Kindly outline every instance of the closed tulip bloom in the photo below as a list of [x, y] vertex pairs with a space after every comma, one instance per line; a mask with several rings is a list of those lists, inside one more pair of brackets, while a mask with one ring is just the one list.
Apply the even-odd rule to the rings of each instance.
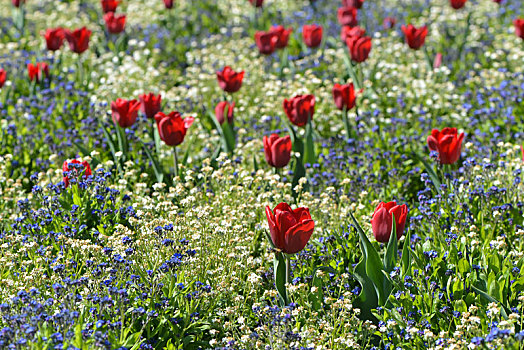
[[426, 26], [420, 27], [422, 28], [417, 28], [410, 24], [407, 26], [402, 25], [401, 29], [404, 33], [406, 42], [410, 48], [417, 50], [421, 48], [424, 45], [426, 36], [428, 31]]
[[440, 68], [440, 67], [442, 64], [442, 57], [443, 57], [441, 53], [437, 53], [435, 56], [433, 64], [433, 68], [435, 69]]
[[102, 9], [104, 13], [115, 12], [119, 4], [119, 1], [115, 0], [101, 0], [101, 3]]
[[355, 27], [343, 26], [341, 30], [341, 38], [345, 43], [348, 38], [355, 37], [360, 37], [365, 36], [366, 32], [366, 30], [360, 27], [356, 26]]
[[269, 206], [266, 207], [266, 212], [270, 233], [271, 239], [275, 247], [286, 254], [294, 254], [304, 249], [310, 238], [314, 230], [314, 222], [311, 218], [308, 208], [301, 207], [293, 210], [287, 203], [279, 203], [272, 212]]
[[464, 137], [464, 133], [458, 134], [457, 129], [447, 127], [440, 131], [437, 129], [433, 129], [427, 140], [429, 150], [438, 152], [439, 158], [441, 164], [453, 164], [460, 158], [462, 143]]
[[277, 25], [279, 26], [274, 26], [268, 31], [276, 35], [277, 39], [276, 46], [277, 49], [280, 49], [284, 48], [288, 45], [289, 37], [293, 30], [292, 28], [285, 29], [282, 25]]
[[231, 67], [227, 66], [221, 71], [216, 71], [217, 78], [220, 88], [226, 92], [231, 93], [237, 92], [241, 88], [244, 75], [244, 71], [239, 72], [235, 72]]
[[520, 18], [514, 20], [515, 34], [519, 37], [524, 40], [524, 19], [520, 19]]
[[157, 113], [155, 117], [160, 137], [167, 145], [172, 146], [176, 146], [182, 143], [185, 137], [187, 131], [194, 121], [194, 117], [187, 117], [184, 119], [179, 112], [174, 111], [167, 115], [161, 112]]
[[356, 8], [347, 6], [348, 7], [342, 7], [338, 9], [337, 16], [338, 22], [343, 26], [348, 26], [353, 27], [357, 25], [358, 25], [358, 20], [357, 18], [358, 12]]
[[268, 164], [273, 167], [278, 168], [282, 168], [286, 166], [289, 162], [291, 158], [292, 143], [289, 135], [284, 137], [280, 137], [276, 134], [271, 134], [270, 137], [264, 136], [263, 140], [264, 146], [265, 158]]
[[313, 117], [315, 104], [315, 99], [314, 95], [309, 94], [307, 95], [297, 95], [290, 99], [285, 99], [283, 103], [283, 107], [286, 114], [289, 120], [295, 125], [300, 127], [305, 126], [310, 118], [312, 121]]
[[[227, 101], [221, 101], [216, 105], [215, 110], [215, 115], [217, 120], [220, 124], [221, 126], [224, 122], [226, 116], [228, 124], [232, 124], [233, 123], [234, 113], [234, 107], [235, 103], [233, 101], [230, 105]], [[227, 107], [227, 115], [225, 116], [225, 111]]]
[[387, 203], [381, 202], [376, 208], [373, 214], [371, 222], [373, 234], [375, 238], [378, 242], [385, 243], [389, 241], [391, 235], [393, 220], [393, 215], [395, 219], [397, 241], [401, 237], [404, 231], [408, 210], [406, 205], [399, 205], [395, 202], [389, 202]]
[[268, 31], [269, 32], [260, 31], [255, 32], [255, 42], [261, 54], [268, 55], [272, 54], [276, 49], [276, 45], [278, 41], [278, 38], [275, 33]]
[[12, 5], [18, 8], [19, 7], [24, 4], [25, 4], [25, 0], [12, 0]]
[[503, 1], [504, 0], [494, 0], [492, 1], [500, 5]]
[[155, 95], [152, 93], [147, 94], [143, 94], [139, 96], [140, 106], [140, 112], [148, 118], [153, 118], [160, 111], [161, 107], [161, 95]]
[[66, 188], [69, 186], [71, 179], [76, 178], [80, 176], [84, 179], [92, 175], [92, 171], [87, 161], [83, 161], [81, 162], [75, 159], [68, 161], [64, 161], [62, 171], [63, 169], [63, 181]]
[[164, 2], [165, 8], [168, 9], [172, 9], [174, 5], [175, 0], [163, 0]]
[[65, 30], [65, 36], [69, 44], [71, 50], [76, 53], [80, 54], [84, 52], [88, 49], [89, 45], [89, 40], [92, 32], [85, 27], [81, 28], [73, 31]]
[[64, 29], [62, 28], [56, 28], [52, 29], [47, 29], [44, 34], [43, 34], [46, 41], [46, 45], [48, 50], [53, 51], [59, 50], [63, 43], [65, 35], [64, 34]]
[[353, 7], [359, 9], [361, 8], [365, 0], [342, 0], [342, 6], [349, 7]]
[[1, 89], [4, 85], [6, 80], [7, 74], [5, 70], [4, 69], [0, 69], [0, 87]]
[[38, 63], [34, 64], [30, 63], [27, 66], [28, 75], [31, 82], [32, 81], [36, 81], [37, 83], [41, 81], [45, 78], [49, 78], [49, 67], [47, 63], [43, 62], [42, 63]]
[[332, 91], [333, 97], [336, 107], [340, 110], [349, 110], [355, 107], [356, 101], [356, 96], [353, 82], [345, 85], [335, 84]]
[[450, 0], [450, 5], [455, 9], [460, 9], [460, 8], [464, 7], [465, 4], [467, 0]]
[[302, 29], [302, 34], [304, 42], [307, 46], [311, 48], [315, 48], [319, 46], [321, 43], [322, 39], [323, 31], [322, 27], [314, 24], [310, 25], [304, 25]]
[[385, 17], [383, 21], [383, 28], [386, 29], [391, 29], [395, 27], [396, 23], [396, 19], [393, 17]]
[[258, 8], [263, 6], [263, 4], [264, 0], [249, 0], [250, 3], [254, 6]]
[[104, 18], [108, 32], [112, 34], [118, 34], [124, 31], [125, 27], [126, 17], [125, 15], [119, 15], [115, 16], [114, 12], [109, 12], [104, 15]]
[[365, 37], [351, 37], [346, 40], [346, 43], [348, 47], [350, 54], [352, 60], [359, 63], [364, 62], [368, 57], [372, 47], [371, 37], [363, 36]]
[[113, 122], [118, 124], [121, 128], [127, 128], [131, 126], [135, 123], [138, 113], [140, 106], [140, 102], [134, 99], [132, 100], [128, 100], [119, 98], [115, 101], [112, 101], [111, 104], [112, 116]]

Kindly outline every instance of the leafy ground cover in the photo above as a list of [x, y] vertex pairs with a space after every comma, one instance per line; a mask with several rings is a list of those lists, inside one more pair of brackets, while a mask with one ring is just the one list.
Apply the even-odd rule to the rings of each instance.
[[522, 349], [524, 337], [524, 227], [522, 190], [524, 91], [524, 9], [520, 0], [380, 0], [178, 0], [174, 1], [6, 0], [0, 6], [0, 349], [434, 349], [491, 348]]

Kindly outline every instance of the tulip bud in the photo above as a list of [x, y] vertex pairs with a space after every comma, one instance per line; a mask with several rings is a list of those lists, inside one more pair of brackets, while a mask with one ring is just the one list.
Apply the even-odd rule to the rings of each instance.
[[308, 94], [310, 95], [297, 95], [290, 99], [285, 99], [283, 103], [283, 107], [286, 114], [289, 120], [295, 125], [300, 127], [305, 126], [310, 119], [312, 120], [313, 118], [315, 103], [315, 99], [314, 95]]
[[267, 163], [273, 167], [278, 168], [282, 168], [286, 166], [289, 162], [291, 157], [292, 144], [291, 139], [289, 135], [281, 138], [276, 134], [272, 134], [270, 137], [264, 136], [263, 140], [265, 156]]
[[397, 240], [401, 238], [404, 230], [408, 210], [406, 205], [397, 205], [396, 202], [389, 202], [387, 203], [381, 202], [376, 208], [373, 214], [371, 222], [373, 234], [375, 238], [378, 242], [385, 243], [389, 241], [392, 229], [393, 217], [394, 215], [395, 220]]
[[448, 128], [450, 127], [442, 129], [440, 132], [438, 129], [433, 129], [430, 135], [427, 140], [428, 146], [430, 150], [438, 152], [439, 158], [441, 164], [452, 164], [458, 161], [460, 157], [461, 153], [462, 142], [464, 137], [464, 133], [458, 134], [456, 128]]
[[220, 88], [226, 92], [231, 93], [237, 92], [241, 88], [244, 75], [244, 71], [238, 72], [233, 71], [232, 67], [227, 66], [221, 71], [216, 71], [217, 78]]
[[414, 27], [414, 26], [410, 24], [407, 26], [402, 25], [401, 29], [404, 33], [406, 42], [410, 48], [417, 50], [421, 48], [424, 44], [427, 33], [427, 27], [425, 26], [418, 28]]
[[276, 248], [287, 254], [294, 254], [304, 249], [310, 238], [314, 230], [315, 223], [311, 218], [308, 208], [303, 207], [292, 210], [290, 206], [286, 203], [279, 203], [272, 212], [269, 206], [266, 207], [266, 214], [270, 231], [271, 240]]
[[323, 31], [322, 27], [314, 24], [312, 25], [304, 25], [302, 29], [302, 33], [304, 42], [307, 46], [311, 48], [315, 48], [319, 46], [321, 44]]
[[223, 124], [225, 120], [224, 116], [225, 112], [226, 107], [227, 109], [227, 120], [228, 124], [232, 124], [233, 123], [234, 113], [234, 107], [235, 103], [233, 101], [230, 105], [227, 101], [223, 101], [218, 103], [215, 109], [215, 115], [217, 119], [221, 126]]

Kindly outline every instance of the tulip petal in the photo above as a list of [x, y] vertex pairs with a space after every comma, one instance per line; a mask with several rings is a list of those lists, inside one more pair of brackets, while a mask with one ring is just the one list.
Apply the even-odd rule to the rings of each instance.
[[285, 248], [284, 252], [288, 254], [292, 254], [296, 253], [300, 251], [305, 247], [309, 240], [314, 230], [314, 221], [310, 219], [301, 222], [292, 227], [286, 232], [285, 237]]

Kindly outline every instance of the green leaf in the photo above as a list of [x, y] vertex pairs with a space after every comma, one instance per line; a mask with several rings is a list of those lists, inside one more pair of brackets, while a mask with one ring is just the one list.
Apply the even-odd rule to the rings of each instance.
[[410, 234], [411, 236], [409, 229], [408, 232], [404, 240], [404, 244], [402, 252], [402, 276], [404, 276], [410, 273], [411, 265], [411, 259], [412, 261], [410, 245], [411, 241]]
[[164, 178], [164, 175], [162, 170], [156, 159], [151, 155], [151, 153], [147, 147], [144, 143], [142, 143], [143, 149], [153, 166], [153, 170], [157, 181], [158, 183], [162, 183]]
[[313, 135], [313, 130], [312, 121], [310, 117], [306, 125], [305, 140], [305, 147], [304, 154], [303, 158], [305, 163], [314, 164], [317, 160], [315, 153]]
[[498, 303], [500, 307], [501, 305], [501, 315], [505, 318], [503, 319], [508, 319], [508, 313], [510, 313], [510, 310], [506, 307], [499, 301], [491, 296], [485, 292], [472, 285], [471, 288], [478, 294], [490, 302]]
[[441, 193], [441, 182], [432, 166], [429, 164], [425, 158], [414, 152], [413, 151], [413, 156], [421, 162], [422, 162], [426, 171], [430, 177], [431, 180], [434, 186], [439, 194]]
[[394, 215], [392, 215], [392, 228], [389, 241], [387, 246], [387, 250], [384, 256], [384, 266], [386, 272], [390, 273], [396, 265], [397, 260], [398, 248], [398, 243], [397, 239], [395, 219]]
[[360, 262], [356, 265], [353, 273], [355, 277], [361, 285], [362, 289], [360, 294], [354, 302], [354, 306], [359, 308], [361, 310], [359, 318], [363, 320], [370, 320], [374, 321], [376, 319], [371, 310], [378, 308], [378, 299], [376, 291], [374, 287], [373, 283], [369, 277], [366, 272], [365, 264], [367, 259], [364, 250], [363, 252], [363, 256]]
[[281, 306], [284, 306], [288, 304], [286, 286], [285, 287], [286, 281], [286, 269], [284, 255], [280, 252], [276, 252], [274, 258], [274, 271], [275, 285], [278, 293]]
[[292, 181], [292, 194], [294, 199], [296, 200], [298, 196], [298, 195], [295, 190], [295, 187], [298, 185], [300, 178], [305, 177], [305, 170], [304, 166], [302, 162], [302, 157], [296, 159], [294, 173]]

